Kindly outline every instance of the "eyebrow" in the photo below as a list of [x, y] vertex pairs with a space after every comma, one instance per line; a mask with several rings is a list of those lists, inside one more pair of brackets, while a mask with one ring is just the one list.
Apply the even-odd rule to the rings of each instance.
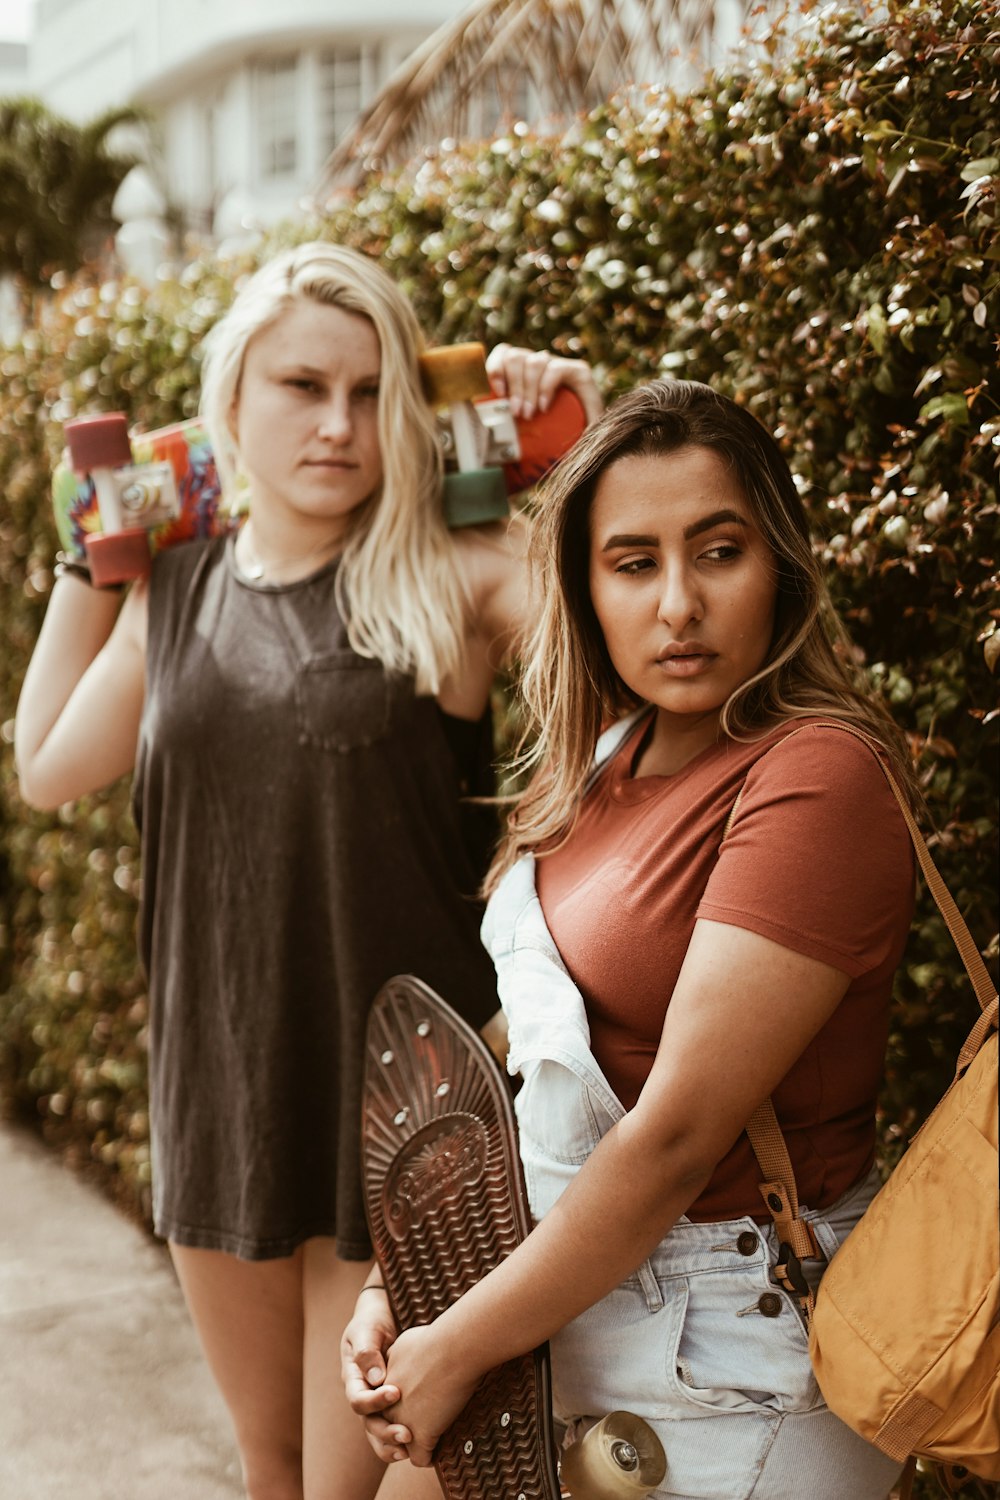
[[[683, 534], [685, 540], [690, 540], [717, 525], [727, 523], [734, 523], [744, 528], [750, 524], [747, 518], [732, 510], [723, 509], [709, 515], [685, 528]], [[626, 547], [659, 545], [659, 536], [652, 534], [616, 534], [609, 537], [601, 551], [606, 552]]]
[[[283, 368], [283, 373], [293, 373], [316, 378], [329, 379], [329, 371], [321, 367], [315, 367], [305, 362], [290, 360]], [[378, 383], [381, 375], [380, 370], [357, 376], [354, 382], [355, 385], [371, 383]]]
[[312, 376], [320, 376], [325, 373], [322, 369], [313, 366], [304, 361], [292, 359], [281, 362], [279, 366], [282, 370]]

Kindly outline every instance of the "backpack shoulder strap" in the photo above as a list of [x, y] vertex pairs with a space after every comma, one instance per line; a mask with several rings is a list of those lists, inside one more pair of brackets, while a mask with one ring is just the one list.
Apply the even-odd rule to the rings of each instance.
[[[788, 1290], [798, 1297], [808, 1315], [812, 1311], [812, 1299], [796, 1261], [803, 1258], [822, 1258], [810, 1225], [800, 1217], [794, 1171], [770, 1097], [759, 1105], [745, 1128], [763, 1177], [760, 1191], [777, 1230], [781, 1247], [776, 1273]], [[808, 727], [836, 728], [865, 744], [872, 752], [897, 801], [912, 842], [923, 876], [951, 935], [976, 994], [981, 1013], [958, 1059], [957, 1075], [974, 1059], [987, 1035], [998, 1026], [998, 996], [989, 973], [964, 920], [933, 861], [912, 812], [876, 741], [855, 727], [836, 720], [818, 720], [791, 730], [779, 744]], [[728, 834], [742, 797], [742, 787], [725, 826], [723, 838]]]

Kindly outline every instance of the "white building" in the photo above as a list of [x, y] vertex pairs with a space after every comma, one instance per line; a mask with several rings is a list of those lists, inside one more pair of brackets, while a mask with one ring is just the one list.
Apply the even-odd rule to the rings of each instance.
[[170, 198], [197, 231], [233, 234], [241, 222], [266, 224], [290, 213], [314, 185], [330, 149], [409, 52], [443, 22], [464, 8], [464, 0], [251, 0], [36, 0], [29, 50], [30, 89], [56, 111], [80, 122], [121, 103], [139, 103], [154, 111], [162, 141], [164, 181]]
[[[136, 103], [149, 109], [155, 119], [162, 160], [153, 169], [160, 186], [140, 170], [124, 186], [115, 210], [127, 221], [133, 247], [147, 261], [165, 253], [168, 238], [157, 220], [167, 201], [195, 233], [226, 239], [290, 215], [317, 184], [331, 150], [409, 54], [437, 28], [466, 10], [471, 0], [141, 0], [34, 0], [28, 55], [28, 85], [52, 110], [81, 122], [117, 105]], [[735, 41], [751, 0], [714, 0], [705, 61], [714, 60]], [[528, 70], [514, 69], [506, 104], [535, 118], [547, 112], [528, 84]], [[474, 120], [485, 135], [499, 125], [503, 107], [498, 99], [483, 99]], [[639, 15], [659, 0], [623, 0], [621, 14], [627, 26], [630, 2]], [[703, 18], [701, 0], [680, 0], [679, 14], [689, 5]]]
[[21, 42], [5, 41], [0, 43], [0, 98], [25, 94], [29, 91], [28, 56], [28, 46]]

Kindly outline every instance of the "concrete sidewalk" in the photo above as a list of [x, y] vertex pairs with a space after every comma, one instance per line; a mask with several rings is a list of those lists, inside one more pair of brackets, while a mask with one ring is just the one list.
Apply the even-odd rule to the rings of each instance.
[[237, 1500], [243, 1493], [228, 1418], [203, 1363], [166, 1252], [61, 1164], [26, 1130], [0, 1124], [0, 1500]]

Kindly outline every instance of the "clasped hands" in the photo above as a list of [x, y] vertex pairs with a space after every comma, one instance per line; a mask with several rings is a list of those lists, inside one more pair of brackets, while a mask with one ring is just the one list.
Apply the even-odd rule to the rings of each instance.
[[380, 1459], [387, 1464], [408, 1458], [417, 1467], [430, 1467], [437, 1442], [468, 1402], [482, 1372], [460, 1367], [437, 1323], [398, 1333], [385, 1291], [367, 1287], [359, 1298], [355, 1314], [345, 1330], [341, 1344], [342, 1372], [348, 1403], [364, 1421], [369, 1442]]

